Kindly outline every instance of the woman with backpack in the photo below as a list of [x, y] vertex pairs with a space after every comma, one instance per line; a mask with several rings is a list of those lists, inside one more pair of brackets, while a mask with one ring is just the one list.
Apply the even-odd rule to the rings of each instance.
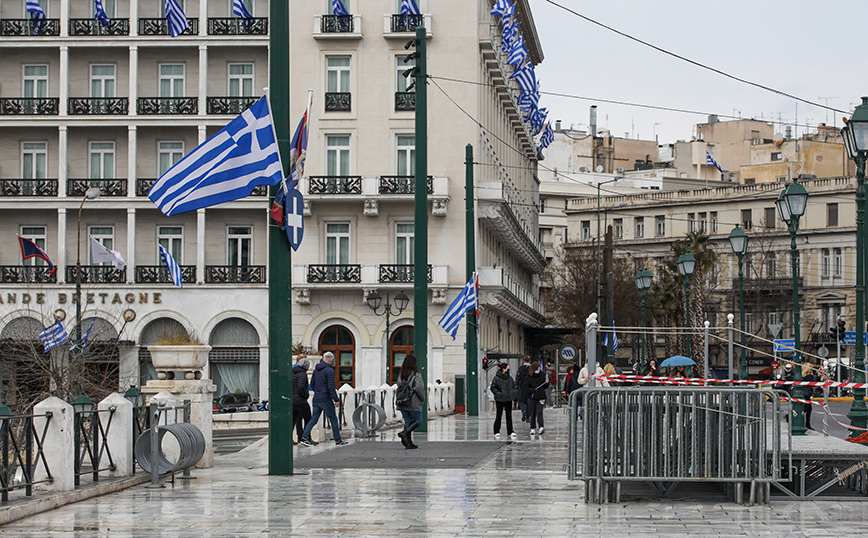
[[521, 389], [527, 396], [527, 403], [528, 415], [530, 423], [530, 434], [534, 435], [536, 432], [537, 423], [539, 426], [538, 434], [544, 433], [543, 411], [546, 395], [546, 389], [549, 384], [544, 373], [541, 370], [539, 362], [534, 361], [530, 364], [528, 375], [522, 379], [522, 384]]
[[398, 378], [396, 394], [396, 408], [401, 411], [405, 423], [403, 431], [398, 434], [404, 447], [408, 449], [415, 449], [419, 447], [412, 441], [412, 432], [420, 425], [422, 418], [422, 407], [425, 402], [425, 385], [421, 375], [418, 370], [416, 357], [412, 354], [405, 357]]

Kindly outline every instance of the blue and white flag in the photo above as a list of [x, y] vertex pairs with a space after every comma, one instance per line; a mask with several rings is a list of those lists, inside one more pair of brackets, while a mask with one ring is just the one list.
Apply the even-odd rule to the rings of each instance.
[[547, 109], [543, 108], [534, 111], [530, 118], [530, 122], [532, 131], [535, 136], [540, 133], [544, 127], [547, 116]]
[[233, 0], [233, 14], [240, 18], [249, 19], [253, 18], [252, 14], [248, 10], [243, 0]]
[[713, 158], [707, 151], [706, 154], [706, 162], [707, 166], [713, 166], [717, 168], [721, 173], [725, 173], [727, 172], [723, 169], [721, 167]]
[[106, 25], [110, 24], [111, 21], [107, 14], [101, 1], [102, 0], [94, 0], [95, 4], [95, 20], [99, 21], [101, 24]]
[[510, 24], [506, 19], [504, 21], [501, 48], [504, 54], [509, 54], [515, 42], [522, 39], [520, 32], [520, 24], [517, 20]]
[[[612, 353], [616, 352], [618, 348], [618, 342], [614, 322], [613, 323], [613, 329], [611, 334], [612, 336]], [[609, 344], [609, 333], [607, 333], [604, 339], [603, 346], [608, 348]]]
[[534, 68], [532, 64], [529, 62], [514, 70], [513, 74], [509, 77], [516, 79], [519, 87], [526, 92], [532, 92], [537, 90], [537, 83]]
[[508, 63], [515, 66], [523, 64], [527, 58], [528, 54], [528, 51], [523, 41], [523, 38], [520, 33], [519, 36], [514, 40], [508, 53]]
[[188, 28], [188, 22], [185, 13], [176, 0], [165, 0], [165, 11], [171, 37], [175, 37], [183, 33]]
[[304, 207], [303, 194], [296, 188], [291, 188], [288, 193], [284, 202], [285, 212], [285, 229], [289, 243], [293, 250], [297, 251], [302, 241], [304, 233], [304, 220], [303, 215]]
[[478, 277], [475, 273], [469, 281], [449, 307], [444, 315], [438, 323], [455, 341], [459, 324], [467, 313], [477, 308], [478, 283]]
[[537, 151], [537, 155], [540, 156], [543, 150], [549, 146], [554, 140], [553, 130], [550, 123], [546, 123], [546, 125], [542, 135], [540, 139]]
[[535, 91], [524, 91], [518, 96], [517, 102], [520, 108], [525, 109], [536, 109], [538, 105], [540, 97], [539, 93]]
[[46, 15], [44, 11], [38, 2], [38, 0], [26, 0], [26, 12], [30, 14], [31, 19], [46, 19]]
[[350, 15], [343, 3], [342, 0], [332, 0], [332, 10], [334, 15], [345, 16]]
[[420, 15], [421, 13], [417, 5], [415, 0], [402, 0], [401, 5], [400, 13], [403, 15]]
[[150, 189], [148, 196], [165, 215], [170, 216], [246, 197], [259, 185], [275, 185], [283, 180], [282, 168], [268, 98], [264, 96], [234, 120], [179, 161], [161, 176]]
[[45, 353], [58, 346], [65, 344], [69, 342], [69, 337], [62, 325], [60, 321], [56, 321], [56, 323], [46, 328], [38, 335], [44, 346], [44, 353]]
[[85, 345], [86, 344], [88, 340], [96, 318], [96, 316], [94, 316], [91, 320], [91, 322], [88, 328], [82, 338], [80, 344]]
[[496, 4], [492, 8], [489, 15], [496, 15], [502, 18], [508, 18], [512, 16], [515, 8], [514, 4], [510, 4], [508, 0], [498, 0]]
[[174, 285], [182, 288], [182, 275], [181, 268], [173, 258], [167, 249], [161, 245], [159, 245], [160, 254], [161, 258], [167, 267], [171, 278]]

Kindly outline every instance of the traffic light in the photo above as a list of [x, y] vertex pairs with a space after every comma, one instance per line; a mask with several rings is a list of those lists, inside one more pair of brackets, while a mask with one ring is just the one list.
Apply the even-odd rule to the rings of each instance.
[[492, 363], [490, 359], [486, 357], [482, 359], [482, 366], [483, 370], [488, 370]]
[[843, 320], [839, 320], [837, 326], [837, 337], [839, 341], [843, 341], [846, 336], [846, 322]]

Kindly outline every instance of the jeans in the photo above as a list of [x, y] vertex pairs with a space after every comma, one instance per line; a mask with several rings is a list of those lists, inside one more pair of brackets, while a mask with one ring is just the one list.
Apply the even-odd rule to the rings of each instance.
[[500, 432], [502, 415], [505, 411], [506, 419], [507, 433], [511, 435], [514, 432], [512, 420], [512, 401], [504, 402], [496, 401], [496, 416], [493, 427], [495, 435]]
[[314, 401], [312, 417], [305, 427], [303, 434], [303, 438], [309, 439], [311, 434], [311, 430], [317, 422], [321, 414], [325, 413], [331, 424], [333, 435], [335, 442], [341, 442], [340, 428], [338, 419], [335, 408], [334, 402], [330, 401], [324, 402], [318, 402]]
[[518, 401], [519, 409], [521, 410], [522, 418], [523, 421], [526, 420], [528, 414], [527, 409], [527, 400], [526, 398], [522, 398], [520, 397]]
[[400, 410], [406, 427], [414, 421], [421, 423], [422, 421], [422, 411], [416, 411]]
[[303, 438], [304, 427], [310, 422], [311, 416], [311, 410], [309, 404], [306, 402], [298, 404], [293, 404], [293, 423], [296, 430], [297, 437], [299, 441]]
[[542, 401], [536, 400], [530, 397], [527, 401], [529, 421], [530, 421], [530, 428], [535, 429], [537, 425], [541, 428], [544, 427], [543, 416], [544, 400]]

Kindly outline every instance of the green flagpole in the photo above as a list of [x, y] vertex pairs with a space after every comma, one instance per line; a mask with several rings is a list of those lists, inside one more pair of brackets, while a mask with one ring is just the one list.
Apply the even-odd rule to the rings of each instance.
[[[477, 416], [479, 412], [478, 364], [478, 352], [477, 331], [478, 319], [473, 311], [466, 314], [466, 371], [467, 391], [466, 408], [469, 416]], [[473, 148], [472, 144], [467, 144], [466, 151], [466, 280], [470, 280], [476, 270], [475, 257], [475, 220], [474, 199]]]
[[[427, 353], [427, 308], [428, 294], [427, 263], [428, 259], [427, 190], [427, 84], [426, 29], [421, 26], [416, 29], [417, 50], [415, 86], [416, 97], [415, 120], [415, 142], [416, 164], [415, 170], [414, 269], [414, 353], [417, 359], [417, 364], [427, 391], [427, 386], [429, 379]], [[422, 422], [416, 431], [427, 432], [427, 401], [422, 408]]]

